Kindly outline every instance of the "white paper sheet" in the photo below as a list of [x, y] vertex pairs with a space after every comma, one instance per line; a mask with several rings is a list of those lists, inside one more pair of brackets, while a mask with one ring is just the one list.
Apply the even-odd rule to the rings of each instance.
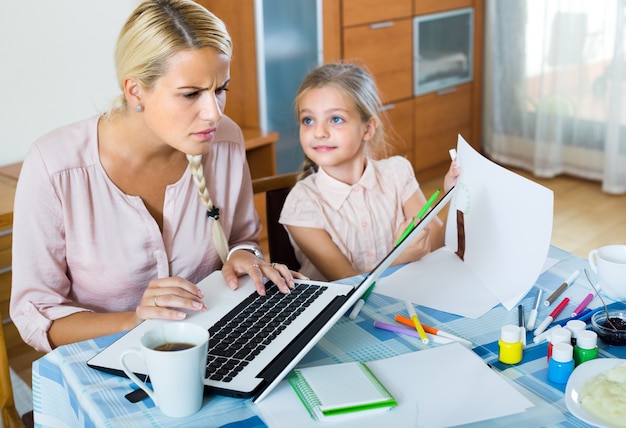
[[[368, 362], [367, 365], [397, 400], [398, 406], [387, 412], [360, 417], [357, 413], [349, 416], [360, 428], [388, 426], [440, 427], [458, 425], [486, 420], [519, 413], [534, 405], [500, 375], [489, 368], [476, 354], [457, 343], [451, 344], [380, 360]], [[257, 405], [261, 416], [270, 427], [295, 427], [346, 426], [346, 418], [333, 421], [316, 422], [311, 418], [287, 381], [282, 381], [276, 389]]]
[[[509, 310], [517, 305], [534, 284], [542, 271], [550, 246], [553, 212], [553, 191], [495, 164], [478, 153], [459, 135], [456, 158], [461, 170], [454, 196], [450, 204], [446, 228], [446, 246], [382, 279], [377, 282], [376, 292], [447, 312], [471, 318], [478, 318], [500, 302]], [[465, 249], [463, 262], [455, 253], [457, 249], [457, 209], [463, 212], [465, 228]]]

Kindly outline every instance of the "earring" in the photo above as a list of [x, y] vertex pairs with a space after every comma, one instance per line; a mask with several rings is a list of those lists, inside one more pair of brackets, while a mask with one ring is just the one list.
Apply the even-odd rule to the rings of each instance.
[[143, 105], [139, 104], [138, 104], [135, 109], [136, 109], [137, 112], [142, 112], [144, 109]]

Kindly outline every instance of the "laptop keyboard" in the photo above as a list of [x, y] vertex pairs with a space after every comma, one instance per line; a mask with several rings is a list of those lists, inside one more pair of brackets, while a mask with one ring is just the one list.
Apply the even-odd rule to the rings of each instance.
[[317, 298], [321, 295], [326, 287], [312, 284], [300, 283], [288, 294], [281, 293], [275, 284], [268, 282], [266, 286], [266, 296], [260, 296], [256, 291], [209, 329], [210, 335], [207, 362], [206, 378], [216, 381], [229, 382], [266, 347]]

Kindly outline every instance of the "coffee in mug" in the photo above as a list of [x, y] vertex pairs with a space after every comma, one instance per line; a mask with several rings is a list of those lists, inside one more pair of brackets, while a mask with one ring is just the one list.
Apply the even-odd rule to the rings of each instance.
[[178, 351], [187, 349], [191, 348], [196, 345], [190, 343], [174, 342], [167, 342], [153, 348], [154, 350], [163, 352]]
[[[124, 351], [120, 357], [121, 364], [126, 375], [142, 389], [146, 392], [163, 414], [173, 417], [186, 417], [195, 413], [202, 407], [209, 335], [208, 330], [198, 325], [186, 322], [173, 322], [164, 322], [149, 330], [142, 336], [139, 348], [130, 348]], [[125, 360], [130, 354], [134, 354], [143, 360], [152, 385], [152, 389], [130, 369]]]

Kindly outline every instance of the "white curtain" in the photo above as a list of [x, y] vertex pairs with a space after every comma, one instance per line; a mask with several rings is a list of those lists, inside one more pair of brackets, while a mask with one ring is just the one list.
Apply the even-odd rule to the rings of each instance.
[[540, 177], [551, 177], [564, 173], [602, 182], [603, 191], [616, 194], [626, 193], [626, 77], [625, 50], [626, 0], [487, 0], [485, 24], [485, 68], [483, 124], [484, 133], [483, 148], [487, 156], [500, 163], [527, 170]]

